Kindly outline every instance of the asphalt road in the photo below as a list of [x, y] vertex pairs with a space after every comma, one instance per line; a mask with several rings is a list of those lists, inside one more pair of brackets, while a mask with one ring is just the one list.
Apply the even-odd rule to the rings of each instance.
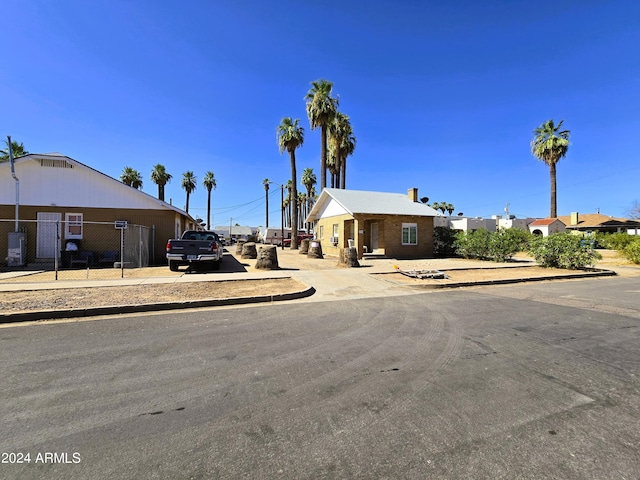
[[[0, 329], [1, 421], [0, 478], [40, 479], [165, 478], [319, 479], [323, 478], [406, 479], [444, 478], [633, 479], [640, 470], [640, 279], [612, 278], [441, 291], [411, 295], [326, 302], [294, 302], [256, 307], [215, 309], [117, 317], [90, 321], [12, 326]], [[20, 455], [30, 453], [30, 463], [15, 464]]]

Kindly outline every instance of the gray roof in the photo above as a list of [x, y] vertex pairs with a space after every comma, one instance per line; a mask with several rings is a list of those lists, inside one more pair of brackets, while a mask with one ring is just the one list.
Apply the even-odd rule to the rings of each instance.
[[318, 200], [309, 215], [310, 218], [316, 216], [331, 198], [335, 201], [351, 214], [375, 214], [398, 215], [435, 216], [441, 216], [434, 209], [424, 204], [410, 200], [407, 194], [379, 192], [351, 190], [330, 188], [324, 188]]

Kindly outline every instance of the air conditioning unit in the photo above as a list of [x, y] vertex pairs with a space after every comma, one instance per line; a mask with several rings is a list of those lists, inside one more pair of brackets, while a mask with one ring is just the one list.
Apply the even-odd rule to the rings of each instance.
[[334, 245], [337, 245], [338, 243], [338, 238], [337, 236], [334, 236], [330, 237], [330, 243]]

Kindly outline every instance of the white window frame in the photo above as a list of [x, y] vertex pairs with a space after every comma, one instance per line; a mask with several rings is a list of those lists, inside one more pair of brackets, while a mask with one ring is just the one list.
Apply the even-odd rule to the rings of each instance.
[[[402, 223], [401, 240], [401, 245], [418, 245], [418, 234], [417, 223]], [[413, 230], [415, 237], [413, 243], [411, 236]], [[407, 234], [407, 242], [405, 242], [405, 231]]]
[[324, 235], [324, 227], [325, 226], [321, 225], [319, 227], [319, 238], [322, 239], [323, 239]]
[[[83, 227], [83, 213], [65, 213], [65, 228], [64, 226], [65, 234], [64, 239], [83, 239], [84, 228]], [[80, 234], [72, 233], [70, 227], [77, 227], [80, 226]], [[74, 217], [74, 219], [71, 218]]]

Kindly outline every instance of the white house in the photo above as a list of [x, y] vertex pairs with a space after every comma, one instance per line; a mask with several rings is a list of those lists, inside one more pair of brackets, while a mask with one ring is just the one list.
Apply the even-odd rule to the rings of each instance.
[[545, 237], [555, 233], [561, 233], [565, 231], [566, 227], [564, 223], [557, 218], [547, 218], [535, 220], [528, 225], [529, 232], [537, 235], [541, 235]]

